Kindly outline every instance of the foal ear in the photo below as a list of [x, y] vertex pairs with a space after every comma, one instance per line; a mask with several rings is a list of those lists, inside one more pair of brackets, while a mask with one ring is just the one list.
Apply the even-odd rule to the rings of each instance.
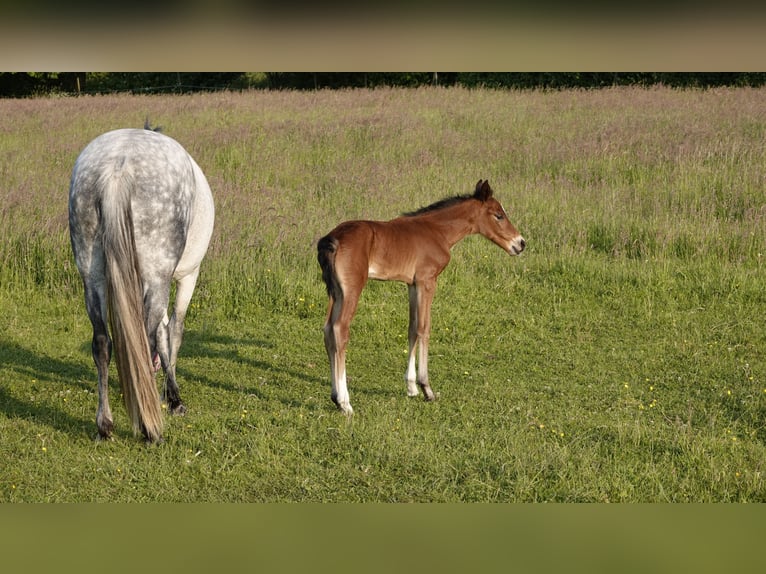
[[489, 184], [488, 180], [479, 180], [476, 186], [474, 197], [478, 199], [483, 202], [492, 197], [493, 192]]

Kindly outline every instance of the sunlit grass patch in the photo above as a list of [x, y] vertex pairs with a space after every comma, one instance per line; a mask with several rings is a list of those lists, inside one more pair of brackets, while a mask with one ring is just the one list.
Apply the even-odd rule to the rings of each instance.
[[[593, 91], [529, 92], [451, 89], [254, 92], [184, 96], [118, 96], [0, 101], [7, 127], [0, 137], [0, 166], [9, 196], [0, 211], [0, 457], [14, 463], [0, 466], [0, 501], [744, 501], [763, 502], [766, 401], [763, 266], [766, 242], [762, 227], [764, 207], [763, 89], [688, 91], [625, 88]], [[90, 353], [90, 328], [68, 243], [66, 195], [73, 160], [88, 140], [111, 127], [141, 126], [147, 114], [186, 146], [207, 174], [217, 202], [216, 229], [187, 318], [177, 371], [188, 415], [168, 418], [164, 445], [148, 448], [129, 431], [113, 367], [110, 388], [116, 428], [114, 441], [95, 441], [96, 375]], [[316, 240], [342, 220], [361, 217], [387, 219], [450, 195], [469, 192], [479, 178], [488, 179], [528, 243], [524, 255], [513, 259], [482, 238], [470, 237], [453, 249], [451, 263], [440, 278], [433, 307], [430, 368], [436, 403], [406, 397], [407, 289], [399, 284], [371, 283], [364, 292], [352, 328], [347, 370], [355, 414], [349, 421], [330, 402], [329, 368], [321, 334], [327, 302], [316, 259]]]

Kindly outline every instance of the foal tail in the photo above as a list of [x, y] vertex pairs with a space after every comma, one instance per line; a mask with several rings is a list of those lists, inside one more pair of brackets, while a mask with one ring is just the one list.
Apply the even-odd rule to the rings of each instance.
[[326, 286], [327, 292], [329, 297], [336, 301], [342, 299], [343, 293], [335, 269], [335, 257], [339, 241], [330, 235], [321, 238], [317, 245], [317, 256], [319, 264], [322, 270], [322, 278]]
[[107, 299], [117, 370], [125, 405], [135, 433], [142, 429], [148, 441], [155, 442], [161, 438], [163, 422], [160, 399], [151, 367], [152, 360], [144, 320], [143, 288], [136, 250], [129, 191], [131, 180], [123, 174], [115, 174], [104, 179], [101, 212], [103, 231], [103, 248], [106, 264]]

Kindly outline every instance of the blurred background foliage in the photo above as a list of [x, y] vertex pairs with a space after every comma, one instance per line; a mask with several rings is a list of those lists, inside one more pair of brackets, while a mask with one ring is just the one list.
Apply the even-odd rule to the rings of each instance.
[[640, 86], [661, 85], [680, 88], [704, 88], [726, 86], [761, 86], [766, 84], [766, 72], [489, 72], [45, 72], [0, 72], [0, 97], [24, 97], [57, 94], [99, 94], [120, 92], [137, 93], [187, 93], [203, 91], [262, 89], [285, 89], [302, 90], [389, 87], [416, 87], [430, 85], [495, 88], [500, 89], [543, 89], [596, 88], [621, 85], [635, 85]]

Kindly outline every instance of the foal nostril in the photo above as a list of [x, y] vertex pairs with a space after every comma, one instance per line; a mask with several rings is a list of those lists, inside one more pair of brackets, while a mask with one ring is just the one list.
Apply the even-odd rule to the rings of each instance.
[[519, 241], [520, 249], [523, 251], [525, 249], [526, 243], [524, 239], [522, 238], [521, 237]]

